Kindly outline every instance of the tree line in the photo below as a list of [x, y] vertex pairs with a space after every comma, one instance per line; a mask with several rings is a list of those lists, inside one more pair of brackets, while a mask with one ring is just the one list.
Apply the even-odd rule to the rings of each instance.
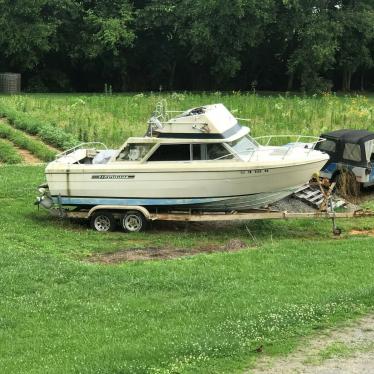
[[22, 72], [25, 89], [40, 91], [102, 91], [105, 84], [115, 91], [175, 90], [297, 90], [305, 91], [352, 90], [374, 90], [374, 0], [79, 0], [0, 0], [0, 71]]

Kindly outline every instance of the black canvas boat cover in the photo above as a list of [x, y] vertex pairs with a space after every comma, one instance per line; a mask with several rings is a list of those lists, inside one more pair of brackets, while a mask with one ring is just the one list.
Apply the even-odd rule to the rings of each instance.
[[361, 144], [369, 140], [370, 140], [374, 139], [374, 132], [363, 130], [342, 129], [340, 130], [332, 131], [321, 135], [322, 138], [331, 139], [337, 140], [342, 142], [349, 143]]

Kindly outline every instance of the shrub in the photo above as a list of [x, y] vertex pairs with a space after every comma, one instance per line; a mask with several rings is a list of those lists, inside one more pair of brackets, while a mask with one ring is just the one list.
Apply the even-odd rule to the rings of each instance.
[[76, 145], [79, 141], [72, 134], [68, 134], [58, 127], [51, 124], [43, 123], [42, 122], [29, 117], [27, 114], [17, 111], [13, 109], [6, 108], [3, 104], [0, 103], [0, 117], [6, 117], [13, 126], [24, 131], [30, 134], [39, 136], [42, 140], [58, 148], [65, 149], [70, 148]]
[[23, 161], [21, 156], [18, 153], [14, 147], [8, 142], [6, 140], [0, 139], [0, 161], [5, 163], [14, 164], [20, 163]]
[[23, 133], [23, 132], [15, 129], [8, 125], [4, 123], [0, 123], [0, 138], [5, 138], [10, 140], [18, 146], [28, 150], [40, 159], [44, 161], [49, 161], [55, 158], [55, 152], [46, 146], [46, 145], [39, 141], [31, 138]]

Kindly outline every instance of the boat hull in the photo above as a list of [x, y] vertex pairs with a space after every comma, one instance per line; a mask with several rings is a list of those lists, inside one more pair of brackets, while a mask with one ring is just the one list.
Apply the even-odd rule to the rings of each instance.
[[49, 187], [52, 198], [63, 205], [83, 206], [106, 205], [124, 205], [133, 206], [138, 205], [150, 207], [166, 207], [176, 209], [194, 208], [214, 211], [243, 210], [261, 208], [291, 194], [300, 186], [309, 180], [313, 173], [319, 170], [325, 163], [327, 159], [320, 159], [307, 163], [287, 165], [280, 167], [251, 168], [236, 164], [231, 165], [223, 164], [221, 168], [201, 170], [188, 164], [177, 170], [155, 170], [154, 166], [151, 171], [145, 167], [141, 169], [135, 169], [127, 168], [126, 172], [108, 167], [98, 169], [94, 167], [87, 166], [81, 171], [78, 165], [66, 171], [61, 171], [52, 170], [46, 173]]
[[194, 209], [199, 209], [207, 211], [221, 211], [242, 210], [257, 209], [262, 208], [291, 194], [301, 186], [295, 186], [295, 187], [269, 193], [260, 193], [241, 196], [225, 197], [193, 198], [174, 199], [166, 198], [153, 199], [151, 198], [122, 198], [100, 197], [53, 197], [53, 201], [58, 204], [73, 206], [90, 206], [103, 205], [107, 206], [111, 205], [116, 206], [120, 205], [127, 206], [137, 206], [154, 207], [177, 210]]

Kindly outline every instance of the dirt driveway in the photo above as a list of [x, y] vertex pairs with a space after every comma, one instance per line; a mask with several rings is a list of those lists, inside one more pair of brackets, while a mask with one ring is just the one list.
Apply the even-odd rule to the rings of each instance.
[[309, 374], [374, 374], [374, 315], [369, 315], [347, 327], [331, 330], [299, 345], [299, 349], [294, 353], [286, 357], [280, 358], [274, 358], [264, 357], [258, 360], [255, 370], [246, 371], [246, 374], [292, 374], [296, 373]]

